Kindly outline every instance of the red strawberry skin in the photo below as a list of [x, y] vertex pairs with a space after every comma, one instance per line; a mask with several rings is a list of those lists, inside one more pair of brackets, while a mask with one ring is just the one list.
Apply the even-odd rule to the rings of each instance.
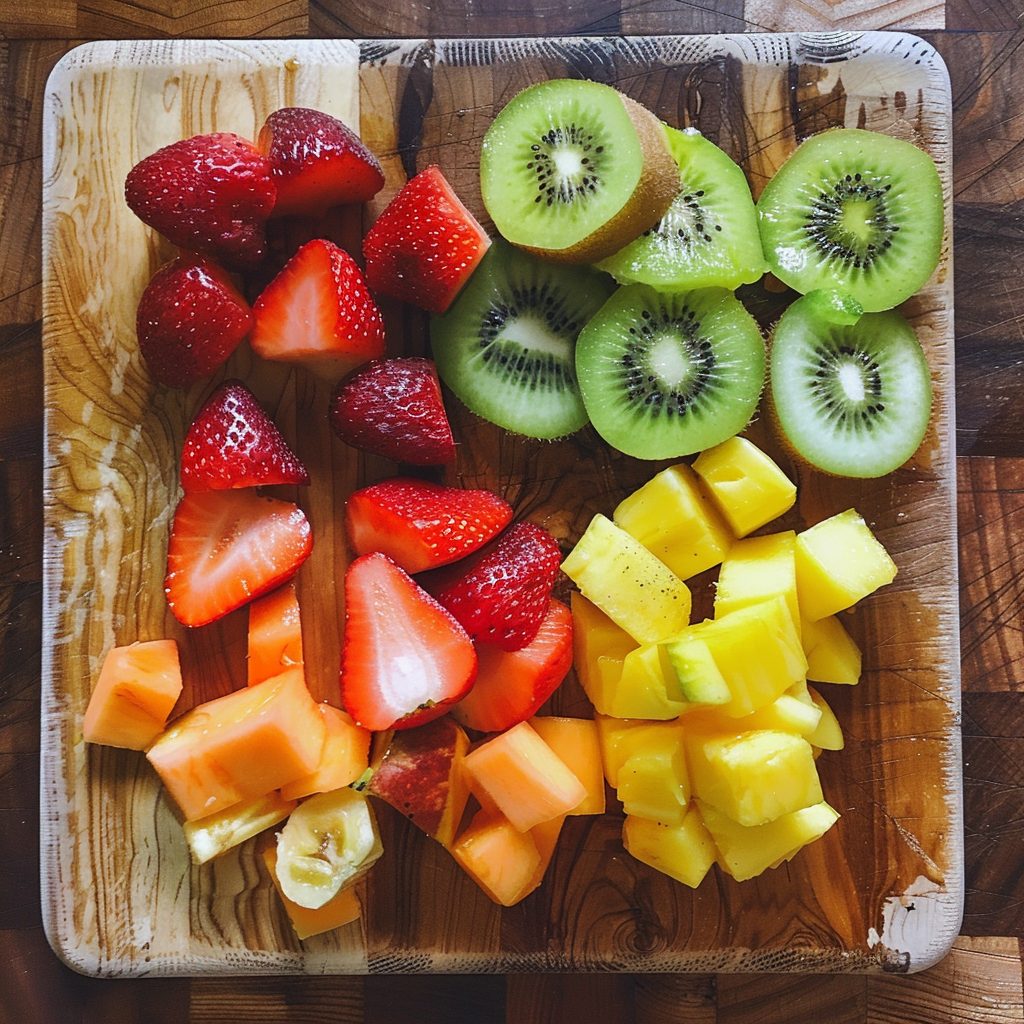
[[500, 532], [511, 519], [512, 507], [499, 496], [487, 490], [455, 488], [406, 477], [395, 477], [351, 493], [346, 506], [346, 532], [351, 549], [359, 556], [375, 550], [384, 552], [407, 572], [414, 573], [452, 562], [480, 548]]
[[136, 164], [127, 175], [124, 192], [127, 204], [139, 218], [181, 248], [209, 256], [233, 270], [253, 267], [262, 259], [265, 249], [264, 225], [275, 204], [276, 190], [269, 163], [253, 144], [234, 134], [224, 132], [193, 136], [164, 147]]
[[475, 678], [477, 659], [472, 642], [458, 623], [403, 570], [381, 552], [371, 552], [351, 562], [345, 577], [345, 619], [340, 682], [342, 701], [346, 710], [360, 726], [372, 730], [413, 727], [439, 717], [467, 693]]
[[231, 379], [218, 386], [203, 405], [190, 427], [183, 446], [180, 476], [185, 492], [284, 484], [307, 484], [311, 481], [307, 470], [288, 445], [251, 390], [242, 381]]
[[273, 215], [319, 214], [332, 205], [367, 202], [382, 188], [385, 178], [379, 162], [354, 131], [338, 119], [324, 112], [308, 108], [290, 107], [271, 112], [260, 132], [256, 145], [269, 163], [277, 194]]
[[495, 645], [506, 651], [520, 650], [533, 640], [549, 608], [549, 599], [560, 570], [561, 554], [558, 542], [547, 530], [531, 522], [521, 521], [510, 528], [480, 556], [462, 571], [458, 565], [450, 567], [441, 581], [426, 583], [427, 588], [454, 616], [478, 643]]
[[401, 462], [421, 466], [445, 464], [453, 460], [456, 454], [453, 435], [444, 407], [437, 371], [431, 360], [415, 357], [372, 360], [338, 383], [332, 398], [329, 413], [331, 426], [340, 438], [352, 447]]
[[444, 313], [490, 246], [490, 238], [458, 197], [438, 167], [432, 164], [408, 181], [380, 215], [364, 239], [363, 248], [368, 282], [372, 290], [412, 304], [434, 313]]
[[263, 291], [253, 306], [255, 325], [250, 337], [250, 346], [261, 358], [278, 361], [308, 363], [344, 372], [367, 360], [383, 356], [385, 343], [383, 322], [360, 269], [350, 255], [329, 240], [314, 239], [301, 247]]
[[453, 710], [453, 717], [464, 727], [484, 732], [502, 731], [533, 716], [563, 681], [572, 665], [572, 617], [568, 606], [550, 598], [547, 612], [535, 637], [526, 647], [514, 652], [506, 652], [495, 646], [477, 645], [478, 665], [477, 677], [472, 689]]
[[136, 329], [140, 350], [152, 377], [168, 387], [185, 388], [212, 375], [227, 359], [253, 326], [254, 320], [250, 307], [225, 271], [210, 261], [195, 256], [183, 256], [166, 264], [157, 271], [144, 291], [137, 308]]
[[165, 592], [171, 612], [186, 626], [197, 627], [216, 620], [289, 579], [312, 551], [312, 531], [304, 513], [293, 503], [260, 496], [251, 488], [186, 493], [177, 506], [169, 540]]

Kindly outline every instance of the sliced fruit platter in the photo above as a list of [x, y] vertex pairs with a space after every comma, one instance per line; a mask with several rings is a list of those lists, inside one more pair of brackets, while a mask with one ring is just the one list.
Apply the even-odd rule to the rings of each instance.
[[[961, 883], [947, 79], [935, 53], [912, 36], [871, 35], [481, 42], [99, 45], [73, 52], [53, 75], [46, 144], [47, 570], [43, 794], [44, 905], [50, 942], [78, 969], [105, 974], [242, 970], [917, 970], [940, 956], [958, 931]], [[217, 87], [197, 108], [187, 102], [201, 82]]]

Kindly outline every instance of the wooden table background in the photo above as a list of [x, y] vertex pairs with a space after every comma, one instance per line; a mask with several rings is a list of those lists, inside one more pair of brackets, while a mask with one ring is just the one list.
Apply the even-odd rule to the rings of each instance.
[[[1024, 1021], [1021, 942], [1024, 937], [1024, 594], [1024, 4], [1018, 0], [451, 0], [223, 0], [206, 8], [196, 0], [0, 0], [0, 547], [0, 1023], [269, 1022], [544, 1024], [586, 1020], [587, 1024], [740, 1024], [822, 1020], [838, 1024]], [[42, 419], [40, 226], [42, 97], [47, 74], [72, 46], [91, 39], [164, 37], [410, 37], [629, 34], [826, 30], [897, 29], [918, 33], [938, 48], [950, 69], [953, 98], [958, 457], [966, 875], [965, 911], [961, 936], [942, 963], [915, 976], [559, 975], [97, 980], [77, 975], [57, 961], [42, 932], [39, 899], [38, 783], [42, 517]]]

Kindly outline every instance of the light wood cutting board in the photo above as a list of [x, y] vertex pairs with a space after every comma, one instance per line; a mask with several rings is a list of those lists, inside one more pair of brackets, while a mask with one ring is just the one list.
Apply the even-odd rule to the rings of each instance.
[[[903, 34], [466, 41], [133, 42], [89, 44], [62, 59], [48, 84], [45, 126], [44, 248], [46, 468], [45, 603], [41, 787], [43, 913], [50, 942], [73, 968], [106, 976], [262, 972], [673, 970], [918, 970], [943, 956], [958, 931], [963, 895], [953, 431], [953, 369], [949, 81], [929, 45]], [[152, 384], [134, 344], [134, 309], [148, 277], [173, 251], [131, 215], [122, 201], [123, 178], [133, 163], [162, 145], [198, 132], [227, 129], [252, 138], [268, 113], [285, 104], [321, 107], [358, 127], [388, 173], [385, 190], [341, 231], [351, 245], [408, 176], [436, 162], [487, 227], [477, 180], [479, 141], [494, 112], [529, 82], [568, 74], [616, 83], [672, 125], [698, 127], [745, 166], [755, 195], [801, 137], [834, 124], [861, 126], [911, 137], [933, 153], [947, 192], [947, 232], [942, 264], [927, 287], [904, 307], [927, 349], [937, 402], [929, 434], [916, 459], [889, 478], [869, 483], [832, 480], [788, 466], [800, 485], [798, 505], [782, 525], [799, 528], [855, 505], [899, 563], [898, 581], [857, 608], [849, 626], [865, 648], [865, 678], [858, 687], [832, 687], [827, 694], [845, 727], [847, 747], [819, 761], [826, 797], [843, 815], [835, 829], [787, 865], [741, 885], [714, 871], [694, 893], [624, 854], [617, 803], [601, 818], [569, 818], [544, 886], [514, 909], [492, 905], [440, 847], [384, 806], [378, 813], [386, 852], [360, 890], [363, 920], [302, 944], [295, 939], [252, 842], [204, 867], [191, 866], [178, 821], [142, 754], [85, 746], [80, 727], [93, 679], [109, 646], [163, 636], [179, 639], [188, 687], [180, 710], [244, 682], [245, 612], [189, 633], [168, 614], [162, 591], [167, 529], [178, 494], [177, 463], [186, 426], [214, 381], [177, 393]], [[332, 382], [256, 361], [243, 345], [220, 376], [242, 376], [261, 398], [311, 471], [314, 485], [296, 496], [310, 514], [317, 543], [298, 579], [311, 686], [318, 698], [336, 701], [341, 607], [335, 585], [348, 561], [339, 521], [347, 493], [395, 468], [348, 450], [331, 436], [325, 415]], [[448, 405], [461, 445], [451, 481], [498, 490], [526, 517], [548, 526], [568, 550], [589, 521], [661, 467], [612, 453], [590, 429], [555, 445], [514, 439], [472, 417], [452, 399]], [[426, 352], [425, 316], [384, 302], [391, 351]], [[757, 285], [741, 296], [767, 326], [786, 300]], [[570, 678], [549, 707], [554, 713], [590, 714], [578, 685]], [[697, 603], [709, 600], [711, 578], [698, 585]]]

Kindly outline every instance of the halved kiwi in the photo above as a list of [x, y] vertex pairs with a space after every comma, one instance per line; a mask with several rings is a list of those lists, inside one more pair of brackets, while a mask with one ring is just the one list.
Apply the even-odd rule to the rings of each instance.
[[766, 358], [764, 341], [756, 322], [729, 290], [716, 288], [665, 294], [643, 284], [621, 286], [581, 332], [576, 349], [577, 374], [586, 409], [596, 430], [612, 446], [629, 455], [645, 459], [675, 458], [711, 447], [740, 432], [754, 416], [764, 381]]
[[552, 439], [571, 434], [586, 424], [588, 419], [576, 381], [574, 351], [578, 333], [614, 289], [611, 278], [589, 266], [554, 266], [496, 237], [471, 278], [444, 315], [431, 317], [430, 335], [434, 358], [441, 379], [472, 412], [510, 431], [538, 438]]
[[842, 324], [823, 316], [810, 296], [796, 300], [777, 323], [770, 346], [769, 385], [771, 415], [785, 442], [801, 459], [831, 475], [872, 479], [890, 473], [912, 457], [925, 435], [931, 411], [932, 391], [928, 362], [912, 326], [896, 311], [867, 312], [851, 324]]
[[481, 186], [483, 202], [498, 231], [511, 242], [546, 258], [573, 263], [593, 263], [615, 252], [656, 222], [667, 210], [678, 189], [678, 169], [667, 145], [664, 126], [649, 110], [608, 85], [585, 80], [557, 79], [535, 84], [516, 95], [494, 119], [483, 140], [481, 154]]
[[764, 251], [772, 272], [787, 285], [804, 294], [815, 289], [846, 291], [868, 312], [895, 307], [922, 287], [935, 269], [940, 256], [944, 225], [943, 187], [931, 156], [911, 143], [863, 129], [833, 129], [806, 139], [768, 182], [757, 204]]
[[731, 289], [760, 280], [767, 267], [762, 250], [756, 211], [747, 180], [741, 168], [721, 149], [694, 129], [679, 130], [666, 126], [669, 147], [678, 166], [678, 193], [663, 218], [623, 249], [598, 264], [622, 283], [645, 283], [657, 287], [685, 290], [714, 286]]

